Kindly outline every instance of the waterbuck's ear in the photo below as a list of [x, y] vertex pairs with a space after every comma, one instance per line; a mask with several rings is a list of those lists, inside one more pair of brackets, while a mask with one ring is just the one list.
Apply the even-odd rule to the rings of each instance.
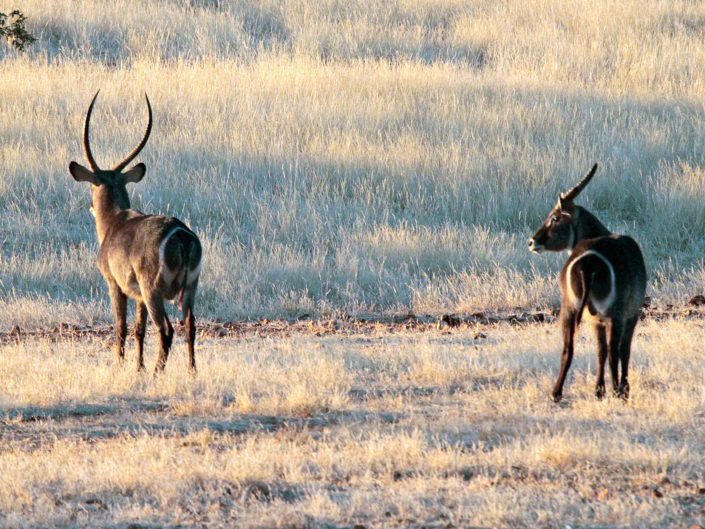
[[560, 211], [561, 215], [568, 216], [566, 217], [572, 218], [572, 214], [569, 210], [568, 205], [572, 204], [572, 200], [566, 198], [561, 194], [558, 199], [558, 203], [557, 205]]
[[96, 186], [100, 185], [102, 182], [98, 175], [85, 167], [73, 161], [69, 165], [69, 172], [74, 179], [79, 182], [89, 182]]
[[139, 163], [124, 173], [123, 174], [124, 179], [126, 183], [128, 182], [135, 183], [139, 182], [144, 176], [146, 171], [146, 167], [144, 163]]

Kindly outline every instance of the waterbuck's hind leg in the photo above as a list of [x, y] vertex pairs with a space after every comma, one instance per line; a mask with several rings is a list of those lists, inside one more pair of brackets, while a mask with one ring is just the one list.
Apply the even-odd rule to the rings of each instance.
[[146, 304], [142, 301], [138, 300], [137, 302], [136, 319], [134, 333], [137, 345], [137, 370], [140, 371], [144, 370], [143, 351], [143, 346], [146, 329], [146, 321], [148, 313]]
[[638, 316], [626, 321], [625, 327], [622, 338], [620, 349], [621, 375], [617, 395], [625, 401], [629, 398], [630, 389], [628, 379], [628, 366], [630, 358], [631, 343], [637, 322], [638, 322]]
[[181, 305], [188, 347], [189, 359], [189, 366], [192, 371], [196, 371], [195, 356], [195, 336], [196, 332], [195, 319], [193, 311], [194, 300], [198, 281], [197, 280], [191, 285], [190, 285], [182, 291], [181, 300]]
[[146, 297], [145, 301], [150, 317], [159, 331], [161, 348], [158, 357], [155, 368], [155, 372], [163, 371], [167, 360], [173, 337], [173, 328], [166, 314], [163, 297], [157, 292], [150, 292]]
[[608, 327], [609, 331], [608, 356], [610, 367], [614, 392], [618, 395], [619, 385], [619, 378], [618, 369], [622, 339], [624, 334], [625, 327], [623, 321], [619, 318], [616, 317], [611, 319]]
[[563, 309], [560, 314], [561, 325], [563, 334], [564, 346], [561, 359], [561, 365], [560, 372], [552, 393], [552, 397], [555, 402], [561, 401], [562, 395], [562, 391], [566, 376], [571, 364], [573, 356], [573, 347], [575, 331], [575, 316], [574, 312]]
[[606, 333], [606, 329], [604, 323], [597, 323], [595, 326], [595, 333], [597, 341], [597, 356], [598, 360], [597, 371], [597, 379], [595, 391], [596, 397], [601, 400], [605, 394], [605, 382], [604, 378], [608, 347]]
[[127, 297], [120, 289], [116, 283], [108, 283], [110, 296], [115, 318], [116, 344], [116, 350], [118, 362], [124, 361], [124, 354], [125, 342], [127, 331], [126, 315], [127, 309]]

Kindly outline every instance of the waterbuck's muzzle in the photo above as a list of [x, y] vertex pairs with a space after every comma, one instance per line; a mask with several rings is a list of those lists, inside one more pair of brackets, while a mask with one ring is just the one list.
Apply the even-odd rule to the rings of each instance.
[[540, 253], [546, 250], [546, 244], [548, 237], [547, 229], [545, 225], [542, 225], [533, 235], [528, 241], [529, 250], [534, 253]]
[[535, 253], [540, 253], [544, 250], [544, 246], [543, 245], [538, 243], [535, 238], [531, 237], [528, 242], [529, 248], [529, 250]]

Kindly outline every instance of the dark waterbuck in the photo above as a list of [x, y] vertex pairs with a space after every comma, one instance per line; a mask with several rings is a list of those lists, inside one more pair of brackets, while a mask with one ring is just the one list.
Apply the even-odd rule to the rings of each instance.
[[198, 237], [181, 221], [172, 217], [145, 214], [131, 208], [125, 184], [139, 182], [145, 174], [146, 168], [142, 162], [127, 170], [123, 171], [144, 147], [150, 135], [152, 124], [152, 108], [146, 95], [149, 121], [142, 139], [138, 145], [125, 159], [110, 170], [104, 170], [99, 167], [92, 154], [89, 141], [89, 126], [91, 115], [98, 93], [96, 93], [86, 115], [83, 134], [83, 147], [90, 169], [72, 161], [69, 166], [69, 172], [76, 181], [92, 183], [92, 196], [91, 211], [95, 218], [99, 245], [98, 266], [108, 285], [116, 321], [117, 353], [119, 361], [124, 360], [124, 347], [127, 329], [126, 320], [126, 305], [128, 296], [137, 301], [135, 330], [138, 369], [143, 369], [143, 344], [147, 312], [159, 330], [161, 348], [156, 365], [156, 371], [162, 370], [166, 363], [174, 332], [165, 310], [164, 301], [177, 299], [183, 314], [187, 337], [190, 367], [195, 370], [194, 342], [195, 338], [194, 301], [201, 267], [202, 249]]
[[[646, 271], [643, 256], [637, 243], [629, 236], [612, 234], [596, 217], [582, 207], [574, 204], [574, 200], [594, 176], [597, 169], [596, 163], [588, 174], [575, 186], [566, 193], [559, 195], [558, 202], [544, 223], [528, 242], [532, 252], [569, 250], [571, 254], [560, 275], [561, 304], [560, 317], [564, 343], [560, 372], [552, 394], [554, 401], [561, 400], [564, 381], [572, 360], [574, 337], [582, 317], [593, 322], [598, 345], [596, 396], [600, 399], [605, 395], [604, 366], [608, 358], [615, 394], [626, 400], [629, 395], [628, 370], [631, 342], [636, 324], [640, 315], [646, 287]], [[621, 362], [621, 378], [617, 372]]]

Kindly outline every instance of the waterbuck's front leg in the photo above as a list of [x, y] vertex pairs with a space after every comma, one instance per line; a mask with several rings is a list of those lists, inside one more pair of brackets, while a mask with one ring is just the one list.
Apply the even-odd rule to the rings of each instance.
[[116, 344], [116, 350], [118, 362], [124, 361], [124, 350], [127, 331], [126, 315], [127, 309], [127, 297], [115, 282], [108, 282], [110, 296], [115, 318]]
[[561, 365], [560, 372], [552, 393], [552, 397], [555, 402], [561, 401], [562, 395], [562, 391], [565, 379], [573, 358], [574, 337], [575, 331], [575, 312], [561, 308], [560, 317], [561, 322], [564, 344], [561, 360]]
[[143, 352], [143, 344], [146, 331], [146, 321], [148, 313], [146, 305], [142, 300], [137, 300], [136, 317], [134, 333], [137, 344], [137, 370], [140, 371], [144, 369]]
[[597, 379], [595, 391], [596, 397], [601, 400], [605, 394], [605, 382], [604, 378], [605, 370], [605, 364], [608, 353], [608, 347], [606, 333], [606, 326], [602, 323], [597, 323], [595, 326], [595, 332], [597, 343], [597, 355], [598, 359], [597, 372]]

